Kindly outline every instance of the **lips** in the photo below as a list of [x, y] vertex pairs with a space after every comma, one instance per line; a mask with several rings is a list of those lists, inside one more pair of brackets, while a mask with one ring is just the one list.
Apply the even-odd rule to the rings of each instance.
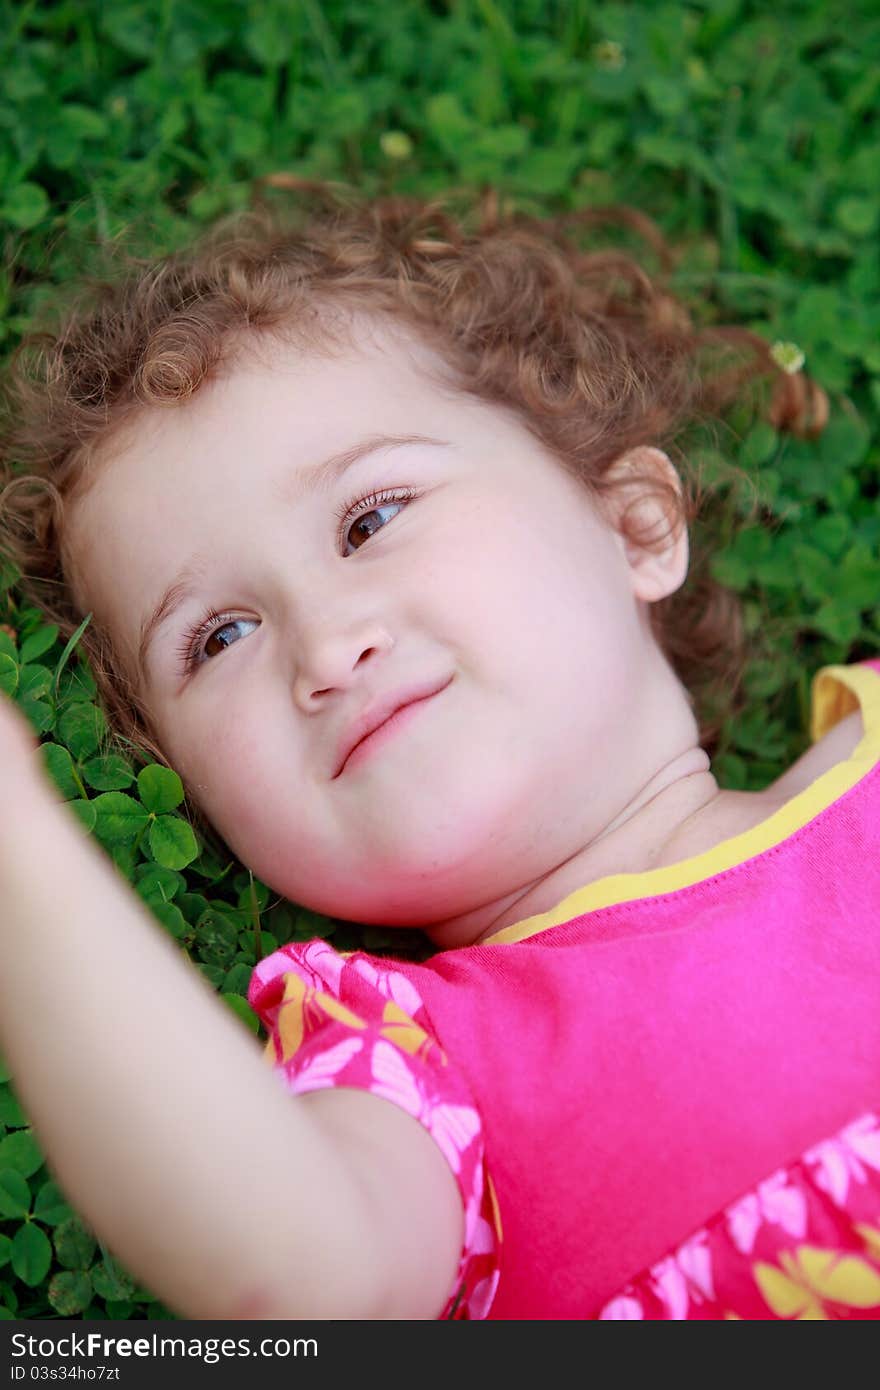
[[338, 747], [335, 768], [331, 780], [339, 776], [349, 756], [357, 746], [399, 710], [417, 701], [428, 698], [446, 687], [452, 681], [450, 677], [404, 687], [377, 697], [355, 718], [345, 731]]

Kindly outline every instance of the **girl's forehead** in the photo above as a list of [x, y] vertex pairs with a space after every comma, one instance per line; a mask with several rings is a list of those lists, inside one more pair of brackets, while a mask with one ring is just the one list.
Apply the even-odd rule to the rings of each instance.
[[[441, 357], [404, 329], [363, 316], [334, 326], [331, 337], [313, 336], [305, 343], [301, 334], [253, 333], [233, 342], [209, 377], [181, 402], [135, 406], [91, 451], [80, 487], [71, 496], [72, 505], [88, 498], [125, 460], [146, 459], [167, 448], [171, 440], [189, 437], [219, 421], [226, 428], [240, 420], [242, 405], [252, 404], [258, 411], [265, 402], [276, 400], [281, 408], [289, 404], [293, 425], [300, 436], [313, 426], [319, 431], [339, 428], [359, 406], [367, 411], [441, 397], [447, 404], [460, 394], [455, 391], [448, 367]], [[333, 393], [344, 383], [347, 394], [343, 400]]]
[[295, 320], [270, 332], [242, 334], [228, 346], [218, 378], [227, 380], [239, 373], [259, 372], [292, 374], [301, 378], [368, 375], [381, 376], [402, 370], [417, 376], [428, 386], [450, 386], [454, 383], [451, 366], [437, 347], [431, 345], [410, 326], [387, 315], [338, 310], [309, 316], [305, 322]]
[[199, 477], [208, 485], [214, 467], [219, 474], [232, 441], [239, 450], [235, 457], [247, 469], [248, 459], [240, 450], [284, 451], [286, 467], [309, 466], [316, 458], [351, 445], [362, 433], [407, 430], [435, 433], [442, 426], [455, 427], [455, 418], [481, 419], [507, 412], [463, 394], [454, 384], [444, 361], [411, 332], [361, 315], [334, 326], [332, 338], [305, 345], [298, 339], [263, 334], [238, 342], [211, 378], [179, 405], [147, 405], [132, 412], [92, 453], [81, 490], [71, 497], [65, 520], [63, 549], [72, 576], [82, 572], [84, 559], [117, 515], [133, 521], [140, 501], [166, 502], [166, 484], [183, 492]]

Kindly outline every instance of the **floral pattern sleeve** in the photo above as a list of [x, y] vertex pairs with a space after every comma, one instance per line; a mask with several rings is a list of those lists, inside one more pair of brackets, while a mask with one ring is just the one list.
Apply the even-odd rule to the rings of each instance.
[[258, 963], [251, 980], [247, 998], [268, 1031], [267, 1061], [279, 1070], [292, 1093], [299, 1093], [335, 1086], [357, 1087], [388, 1099], [419, 1120], [440, 1148], [458, 1184], [465, 1215], [464, 1243], [454, 1284], [439, 1319], [483, 1319], [489, 1311], [497, 1286], [500, 1225], [494, 1193], [486, 1170], [481, 1120], [467, 1086], [434, 1037], [425, 1006], [412, 982], [402, 973], [360, 952], [341, 954], [324, 940], [288, 944]]

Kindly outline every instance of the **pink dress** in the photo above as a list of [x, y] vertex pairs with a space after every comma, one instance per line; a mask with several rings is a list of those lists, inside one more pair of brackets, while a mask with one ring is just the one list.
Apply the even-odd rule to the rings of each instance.
[[256, 966], [248, 997], [270, 1034], [266, 1055], [292, 1093], [332, 1086], [361, 1087], [406, 1110], [431, 1133], [457, 1179], [465, 1214], [464, 1242], [455, 1283], [438, 1317], [480, 1319], [831, 1319], [880, 1316], [880, 660], [822, 668], [813, 680], [811, 734], [815, 742], [847, 713], [861, 707], [865, 733], [856, 750], [762, 823], [698, 856], [651, 872], [605, 877], [572, 894], [551, 911], [505, 928], [480, 945], [441, 952], [422, 965], [338, 951], [323, 940], [285, 945]]

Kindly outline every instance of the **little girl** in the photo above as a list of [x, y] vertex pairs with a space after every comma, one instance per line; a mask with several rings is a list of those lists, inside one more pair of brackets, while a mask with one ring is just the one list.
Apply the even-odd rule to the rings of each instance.
[[[738, 650], [709, 579], [687, 590], [689, 498], [667, 451], [691, 416], [734, 389], [695, 374], [696, 350], [724, 335], [693, 332], [682, 310], [623, 254], [578, 251], [558, 229], [492, 216], [473, 232], [437, 207], [331, 201], [302, 228], [266, 214], [223, 227], [186, 253], [141, 266], [76, 309], [11, 382], [4, 545], [64, 637], [92, 614], [83, 642], [116, 732], [180, 773], [195, 811], [272, 890], [316, 912], [360, 923], [423, 928], [437, 952], [423, 964], [336, 950], [325, 940], [286, 944], [256, 965], [248, 997], [270, 1035], [265, 1055], [180, 953], [48, 786], [23, 719], [2, 701], [0, 1052], [69, 1199], [130, 1270], [183, 1317], [375, 1319], [840, 1318], [880, 1316], [880, 660], [822, 668], [812, 680], [811, 750], [773, 785], [753, 794], [718, 788], [691, 686]], [[781, 428], [805, 405], [803, 380], [780, 379], [771, 411]]]

